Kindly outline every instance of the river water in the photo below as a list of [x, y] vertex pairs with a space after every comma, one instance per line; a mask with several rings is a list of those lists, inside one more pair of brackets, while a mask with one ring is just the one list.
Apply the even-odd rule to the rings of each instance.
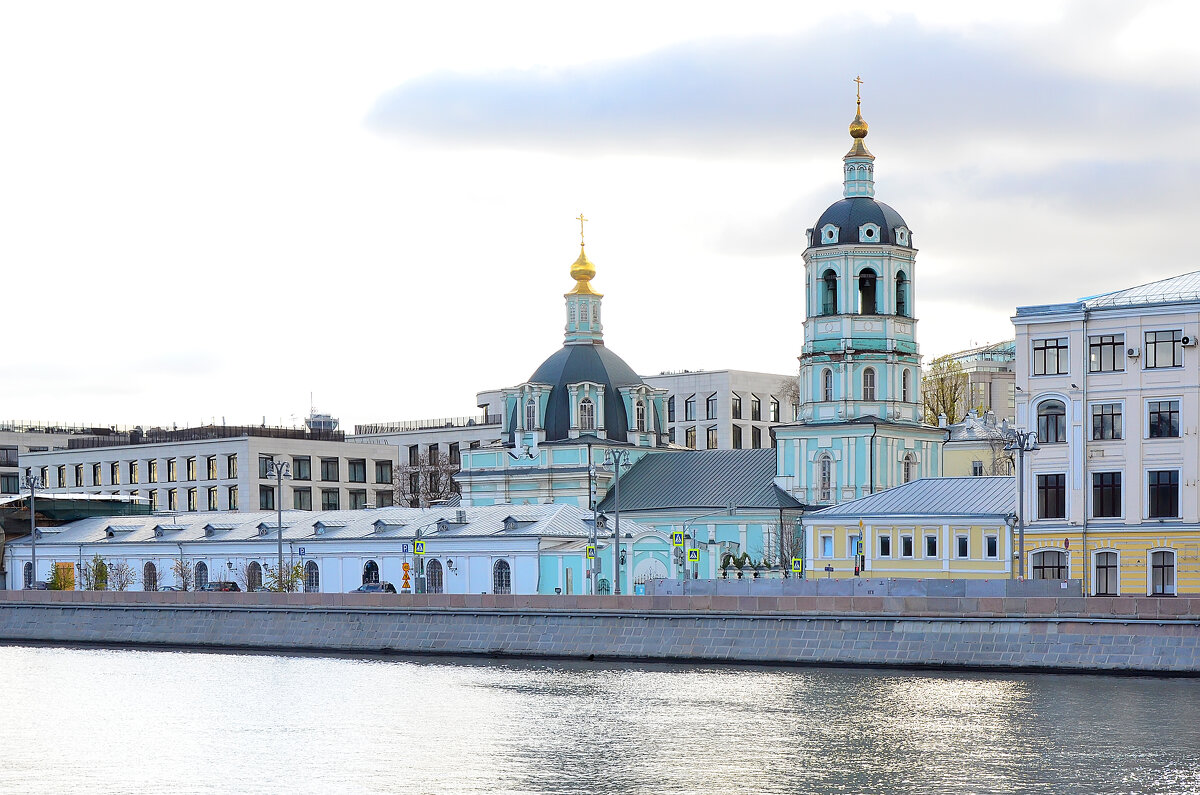
[[1053, 675], [947, 674], [888, 670], [734, 667], [291, 656], [0, 646], [0, 668], [4, 673], [0, 718], [0, 792], [468, 793], [1200, 793], [1200, 680]]

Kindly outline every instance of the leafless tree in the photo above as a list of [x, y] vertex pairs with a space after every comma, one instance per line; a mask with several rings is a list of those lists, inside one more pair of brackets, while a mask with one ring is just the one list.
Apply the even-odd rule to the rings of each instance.
[[108, 569], [108, 585], [111, 590], [125, 591], [138, 582], [137, 570], [126, 561], [120, 560], [106, 565]]
[[416, 464], [402, 462], [393, 472], [393, 486], [396, 504], [414, 507], [426, 507], [438, 501], [448, 500], [458, 493], [458, 485], [453, 478], [460, 470], [460, 462], [450, 460], [448, 455], [438, 455], [431, 461], [428, 452], [421, 452]]
[[937, 425], [940, 414], [945, 414], [950, 424], [957, 423], [965, 417], [968, 406], [968, 377], [961, 364], [948, 356], [942, 356], [933, 360], [922, 376], [922, 396], [924, 407], [924, 417], [926, 424]]
[[172, 560], [170, 569], [174, 576], [175, 580], [175, 586], [181, 590], [186, 591], [190, 591], [194, 589], [195, 575], [194, 568], [183, 556], [181, 551], [179, 557]]
[[[793, 410], [800, 405], [801, 401], [799, 373], [783, 379], [778, 384], [776, 391], [780, 398], [781, 403], [786, 403], [794, 407]], [[784, 421], [790, 421], [793, 417], [779, 417]]]
[[989, 436], [989, 443], [990, 461], [985, 464], [985, 475], [1010, 476], [1014, 473], [1013, 453], [1004, 449], [1008, 440], [998, 432], [993, 435]]

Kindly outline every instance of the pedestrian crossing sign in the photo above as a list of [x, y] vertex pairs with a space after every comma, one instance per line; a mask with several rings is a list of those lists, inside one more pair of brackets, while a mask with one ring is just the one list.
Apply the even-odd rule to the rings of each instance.
[[690, 549], [687, 553], [689, 563], [700, 563], [700, 549]]
[[596, 555], [596, 546], [592, 544], [588, 544], [586, 547], [586, 558], [590, 560], [595, 559]]
[[681, 531], [676, 531], [672, 533], [672, 545], [678, 547], [682, 547], [684, 544], [684, 533]]
[[414, 541], [414, 550], [413, 548], [414, 555], [420, 556], [425, 554], [425, 542], [420, 540]]
[[796, 557], [791, 559], [791, 569], [793, 573], [799, 574], [803, 572], [803, 558]]

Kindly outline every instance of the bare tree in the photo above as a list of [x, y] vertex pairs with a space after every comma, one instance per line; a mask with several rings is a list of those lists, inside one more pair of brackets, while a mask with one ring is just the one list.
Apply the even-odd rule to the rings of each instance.
[[965, 417], [968, 406], [968, 377], [961, 364], [949, 356], [942, 356], [933, 360], [922, 376], [922, 394], [925, 422], [932, 425], [938, 424], [939, 416], [945, 414], [950, 424], [957, 423]]
[[174, 576], [175, 580], [175, 586], [181, 590], [186, 591], [190, 591], [194, 589], [195, 575], [194, 568], [183, 556], [181, 551], [179, 557], [172, 560], [170, 569]]
[[1004, 449], [1008, 441], [998, 430], [995, 434], [989, 436], [989, 443], [990, 461], [985, 466], [985, 474], [997, 476], [1012, 476], [1014, 471], [1013, 453]]
[[459, 488], [453, 478], [460, 470], [460, 462], [451, 460], [448, 455], [438, 455], [432, 460], [427, 452], [422, 452], [416, 463], [402, 464], [395, 469], [393, 475], [393, 487], [395, 494], [395, 504], [413, 507], [426, 507], [438, 501], [448, 500], [459, 493]]
[[[793, 408], [794, 412], [801, 402], [799, 373], [795, 375], [785, 378], [780, 381], [776, 389], [782, 403], [789, 403]], [[792, 417], [779, 417], [784, 421], [790, 421]]]
[[121, 560], [108, 564], [108, 584], [111, 590], [125, 591], [138, 582], [137, 570], [126, 561]]

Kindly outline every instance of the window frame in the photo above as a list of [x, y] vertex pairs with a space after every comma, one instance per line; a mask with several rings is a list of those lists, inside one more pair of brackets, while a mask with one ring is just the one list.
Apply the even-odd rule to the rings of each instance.
[[[923, 559], [932, 560], [940, 559], [939, 551], [940, 539], [938, 533], [923, 533]], [[931, 541], [932, 543], [932, 553], [931, 550]]]
[[[1092, 596], [1119, 596], [1121, 591], [1120, 574], [1120, 551], [1113, 548], [1100, 548], [1092, 551]], [[1100, 590], [1101, 576], [1101, 568], [1106, 569], [1106, 576], [1102, 579], [1108, 580], [1110, 576], [1114, 587], [1112, 590]], [[1112, 565], [1100, 566], [1100, 557], [1112, 555]]]
[[[1068, 434], [1067, 401], [1057, 397], [1047, 397], [1038, 401], [1035, 410], [1035, 414], [1037, 425], [1037, 440], [1039, 444], [1066, 444]], [[1049, 423], [1052, 418], [1057, 418], [1054, 426], [1056, 433], [1050, 434], [1051, 427]], [[1060, 407], [1061, 411], [1050, 412], [1049, 407], [1056, 406]], [[1057, 438], [1050, 438], [1053, 434]]]
[[[1030, 367], [1030, 375], [1034, 377], [1065, 375], [1070, 375], [1070, 350], [1069, 337], [1049, 337], [1032, 340]], [[1053, 357], [1054, 371], [1048, 366]]]
[[[1145, 479], [1145, 515], [1147, 519], [1157, 519], [1172, 520], [1181, 518], [1181, 500], [1182, 496], [1181, 483], [1181, 467], [1168, 467], [1160, 469], [1147, 469]], [[1174, 491], [1174, 512], [1170, 514], [1155, 513], [1156, 501], [1153, 490], [1157, 487]], [[1160, 483], [1152, 483], [1155, 475], [1173, 475], [1173, 482], [1164, 484]], [[1163, 498], [1159, 495], [1158, 500]]]
[[[1088, 337], [1088, 373], [1124, 372], [1126, 368], [1125, 361], [1125, 333], [1093, 335]], [[1109, 366], [1105, 368], [1105, 361], [1106, 353], [1110, 359]]]
[[[1035, 487], [1036, 519], [1066, 519], [1067, 506], [1066, 491], [1066, 472], [1046, 472], [1044, 473], [1035, 473], [1034, 481]], [[1060, 515], [1051, 515], [1047, 513], [1048, 501], [1051, 496], [1055, 497], [1054, 507], [1059, 509]], [[1052, 477], [1058, 479], [1053, 485], [1049, 482]]]
[[876, 372], [873, 367], [866, 367], [862, 372], [861, 378], [862, 384], [862, 400], [872, 402], [876, 401], [877, 387], [877, 381]]
[[915, 559], [915, 534], [911, 532], [900, 534], [900, 559]]
[[[1181, 419], [1182, 397], [1163, 396], [1165, 397], [1145, 398], [1145, 426], [1144, 439], [1176, 439], [1181, 438]], [[1164, 413], [1167, 417], [1166, 422], [1168, 430], [1173, 430], [1175, 433], [1155, 433], [1163, 427], [1164, 421], [1161, 417]], [[1165, 411], [1161, 408], [1162, 404], [1174, 404], [1173, 408], [1169, 408]], [[1160, 415], [1156, 421], [1155, 417], [1156, 414]], [[1156, 405], [1160, 408], [1151, 408]]]
[[[1178, 550], [1167, 547], [1155, 547], [1147, 551], [1147, 595], [1154, 596], [1175, 596], [1178, 592], [1178, 563], [1179, 559]], [[1158, 589], [1159, 580], [1164, 579], [1157, 574], [1160, 569], [1165, 573], [1169, 569], [1171, 581], [1169, 587], [1164, 584], [1162, 590]], [[1160, 565], [1157, 561], [1160, 555], [1169, 556], [1170, 566]]]
[[891, 559], [892, 546], [891, 544], [892, 538], [890, 533], [882, 533], [877, 535], [877, 557], [880, 559]]
[[[1182, 344], [1183, 330], [1179, 329], [1160, 330], [1145, 331], [1143, 337], [1144, 342], [1142, 355], [1143, 369], [1171, 369], [1183, 367], [1183, 348]], [[1170, 364], [1159, 364], [1161, 346], [1170, 346]], [[1159, 340], [1160, 335], [1171, 335], [1168, 339]]]
[[[1123, 421], [1124, 407], [1124, 401], [1105, 401], [1090, 403], [1091, 429], [1091, 441], [1118, 441], [1124, 439], [1124, 425]], [[1104, 409], [1116, 409], [1106, 413]], [[1106, 424], [1109, 435], [1105, 435]]]
[[[1124, 485], [1123, 470], [1101, 470], [1091, 471], [1092, 479], [1090, 486], [1090, 496], [1091, 518], [1096, 519], [1119, 519], [1124, 517], [1123, 503]], [[1102, 504], [1110, 504], [1115, 502], [1115, 513], [1102, 513], [1098, 510]], [[1110, 482], [1104, 483], [1107, 478]]]

